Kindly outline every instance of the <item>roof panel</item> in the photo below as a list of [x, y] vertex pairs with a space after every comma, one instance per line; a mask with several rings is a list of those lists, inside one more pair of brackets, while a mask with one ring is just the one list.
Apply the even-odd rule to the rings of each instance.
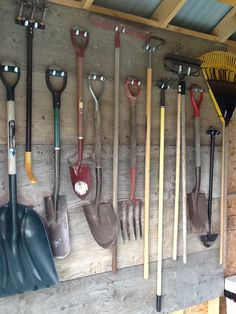
[[101, 6], [112, 9], [117, 10], [136, 15], [148, 18], [149, 17], [150, 17], [155, 9], [159, 4], [162, 0], [95, 0], [94, 3], [96, 5]]
[[186, 4], [183, 7], [174, 18], [171, 22], [171, 24], [182, 27], [205, 33], [209, 33], [230, 10], [231, 8], [230, 6], [219, 2], [216, 0], [187, 0]]

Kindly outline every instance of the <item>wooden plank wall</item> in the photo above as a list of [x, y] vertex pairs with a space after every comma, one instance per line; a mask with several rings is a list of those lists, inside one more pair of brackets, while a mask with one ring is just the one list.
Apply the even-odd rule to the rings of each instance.
[[[56, 65], [68, 70], [68, 85], [62, 97], [61, 115], [62, 157], [61, 169], [62, 175], [61, 194], [67, 194], [72, 252], [65, 260], [56, 262], [60, 277], [62, 281], [104, 272], [111, 270], [111, 251], [101, 249], [93, 240], [84, 217], [82, 205], [93, 199], [94, 189], [88, 199], [82, 202], [75, 196], [70, 183], [67, 160], [76, 160], [76, 62], [69, 34], [71, 27], [76, 25], [91, 32], [91, 40], [86, 54], [84, 83], [85, 97], [86, 144], [85, 159], [94, 171], [93, 145], [94, 141], [93, 116], [93, 107], [87, 87], [86, 76], [91, 71], [101, 72], [107, 76], [106, 88], [102, 104], [102, 131], [104, 178], [104, 201], [111, 201], [111, 183], [113, 128], [113, 97], [114, 35], [112, 31], [98, 29], [91, 22], [97, 16], [82, 11], [51, 4], [48, 13], [45, 31], [36, 30], [34, 37], [33, 116], [33, 145], [34, 171], [39, 183], [37, 187], [30, 186], [26, 178], [23, 166], [23, 157], [25, 137], [25, 106], [26, 52], [25, 29], [14, 23], [15, 0], [1, 2], [0, 37], [3, 43], [0, 52], [0, 60], [14, 60], [21, 66], [22, 74], [16, 93], [17, 144], [18, 196], [20, 202], [32, 206], [44, 216], [43, 198], [52, 192], [53, 184], [53, 117], [51, 97], [45, 83], [45, 70], [47, 66]], [[144, 169], [145, 118], [145, 83], [147, 56], [143, 49], [143, 41], [137, 38], [124, 35], [121, 42], [121, 78], [120, 93], [121, 97], [120, 158], [120, 180], [119, 199], [128, 198], [129, 182], [128, 176], [129, 158], [129, 110], [123, 84], [124, 79], [129, 76], [135, 76], [142, 81], [144, 87], [137, 106], [138, 178], [137, 195], [143, 199]], [[174, 192], [176, 117], [176, 90], [167, 91], [166, 136], [166, 150], [164, 240], [164, 258], [168, 260], [171, 256], [171, 250]], [[220, 48], [224, 49], [223, 45], [176, 34], [167, 31], [145, 28], [144, 30], [166, 39], [167, 43], [153, 58], [154, 80], [171, 75], [165, 72], [163, 66], [163, 55], [168, 52], [194, 56], [198, 56], [207, 51]], [[153, 92], [152, 127], [152, 171], [150, 243], [150, 260], [155, 262], [157, 249], [157, 183], [159, 146], [159, 90], [154, 86]], [[201, 132], [203, 169], [202, 170], [202, 189], [207, 195], [208, 187], [209, 151], [209, 138], [205, 131], [211, 125], [220, 128], [220, 124], [209, 96], [206, 92], [202, 109], [202, 128]], [[5, 89], [0, 85], [0, 187], [0, 203], [4, 204], [8, 197], [8, 187], [6, 161], [6, 131], [5, 124], [6, 118]], [[118, 242], [118, 267], [122, 268], [143, 264], [142, 256], [143, 244], [142, 240], [123, 243], [119, 235]], [[193, 118], [188, 96], [186, 100], [187, 128], [187, 159], [188, 193], [192, 190], [194, 183]], [[219, 136], [216, 149], [213, 206], [213, 230], [219, 232], [219, 202], [221, 137]], [[199, 234], [188, 225], [188, 253], [197, 256], [201, 251], [210, 257], [213, 251], [215, 258], [218, 254], [218, 240], [210, 250], [206, 250], [199, 241]], [[223, 290], [219, 284], [216, 296], [211, 297], [206, 293], [204, 300], [203, 292], [199, 291], [196, 299], [190, 299], [188, 306], [218, 296]], [[188, 84], [196, 82], [206, 88], [202, 77], [189, 79]], [[216, 266], [210, 258], [210, 267], [218, 271]], [[56, 290], [48, 290], [48, 294], [53, 294]], [[179, 255], [181, 255], [181, 236]], [[181, 303], [177, 309], [185, 305]]]

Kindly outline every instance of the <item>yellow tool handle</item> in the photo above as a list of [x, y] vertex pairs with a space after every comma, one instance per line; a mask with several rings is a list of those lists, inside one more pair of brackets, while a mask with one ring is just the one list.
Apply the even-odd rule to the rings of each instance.
[[146, 134], [145, 157], [145, 184], [144, 207], [144, 279], [149, 279], [149, 227], [150, 193], [150, 161], [151, 139], [151, 108], [152, 86], [152, 68], [147, 68], [147, 85], [146, 108]]
[[161, 296], [162, 294], [162, 263], [163, 241], [163, 212], [164, 198], [163, 200], [164, 192], [164, 145], [165, 123], [165, 107], [161, 107], [160, 112], [160, 137], [159, 170], [159, 186], [158, 217], [158, 244], [157, 265], [157, 296]]
[[32, 169], [32, 153], [30, 152], [25, 152], [25, 168], [27, 176], [31, 184], [36, 184], [37, 182], [33, 174]]
[[177, 259], [178, 250], [177, 245], [178, 247], [178, 234], [179, 214], [179, 208], [180, 188], [180, 158], [181, 132], [181, 95], [179, 92], [178, 96], [177, 105], [177, 122], [176, 143], [176, 164], [175, 185], [175, 201], [174, 216], [174, 220], [173, 241], [173, 250], [172, 252], [173, 256], [173, 260]]

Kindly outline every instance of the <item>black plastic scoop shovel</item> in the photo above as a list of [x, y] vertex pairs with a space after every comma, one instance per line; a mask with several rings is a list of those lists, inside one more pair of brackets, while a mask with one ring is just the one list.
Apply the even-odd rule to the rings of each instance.
[[70, 250], [70, 244], [69, 229], [67, 211], [67, 205], [66, 196], [59, 195], [60, 185], [60, 99], [62, 93], [66, 87], [67, 83], [67, 72], [61, 70], [55, 69], [46, 69], [46, 83], [48, 88], [52, 94], [53, 98], [54, 118], [54, 187], [53, 194], [45, 198], [45, 203], [46, 215], [48, 224], [48, 228], [49, 238], [52, 249], [53, 254], [56, 258], [60, 259], [64, 258], [69, 254]]
[[15, 133], [15, 114], [14, 91], [20, 76], [20, 69], [15, 66], [4, 64], [0, 66], [0, 76], [2, 81], [6, 88], [7, 94], [7, 126], [8, 148], [9, 195], [10, 199], [8, 203], [0, 208], [0, 296], [7, 296], [28, 291], [32, 291], [48, 287], [58, 282], [58, 278], [44, 224], [40, 216], [31, 208], [17, 203], [16, 170], [16, 156]]
[[[118, 221], [111, 203], [107, 203], [101, 202], [102, 190], [102, 157], [101, 134], [101, 122], [100, 111], [101, 99], [104, 89], [105, 78], [103, 75], [91, 73], [88, 78], [88, 84], [90, 92], [92, 96], [95, 108], [95, 115], [94, 119], [95, 123], [95, 144], [96, 176], [96, 194], [94, 202], [91, 204], [83, 206], [85, 216], [87, 220], [89, 227], [94, 238], [99, 245], [104, 248], [108, 248], [112, 246], [116, 240], [118, 231]], [[92, 81], [98, 85], [100, 85], [100, 92], [96, 96], [94, 90], [95, 86], [92, 87]]]
[[211, 231], [212, 219], [212, 200], [213, 184], [213, 180], [214, 160], [214, 155], [215, 141], [215, 137], [220, 134], [220, 131], [216, 130], [211, 127], [207, 130], [207, 134], [211, 136], [211, 142], [210, 161], [210, 166], [209, 183], [209, 187], [208, 206], [208, 231], [206, 235], [201, 235], [200, 238], [204, 246], [209, 248], [215, 242], [218, 235], [219, 234], [213, 234]]

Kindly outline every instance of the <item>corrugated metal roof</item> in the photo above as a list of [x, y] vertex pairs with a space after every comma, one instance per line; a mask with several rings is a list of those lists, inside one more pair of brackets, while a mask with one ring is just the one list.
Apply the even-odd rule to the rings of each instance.
[[102, 6], [112, 9], [121, 11], [148, 18], [150, 17], [155, 9], [159, 4], [162, 0], [145, 0], [147, 1], [141, 0], [95, 0], [94, 3], [95, 5]]
[[209, 33], [225, 15], [230, 11], [231, 7], [228, 5], [221, 3], [216, 0], [188, 0], [181, 10], [178, 13], [171, 22], [171, 24], [182, 27], [206, 33]]

